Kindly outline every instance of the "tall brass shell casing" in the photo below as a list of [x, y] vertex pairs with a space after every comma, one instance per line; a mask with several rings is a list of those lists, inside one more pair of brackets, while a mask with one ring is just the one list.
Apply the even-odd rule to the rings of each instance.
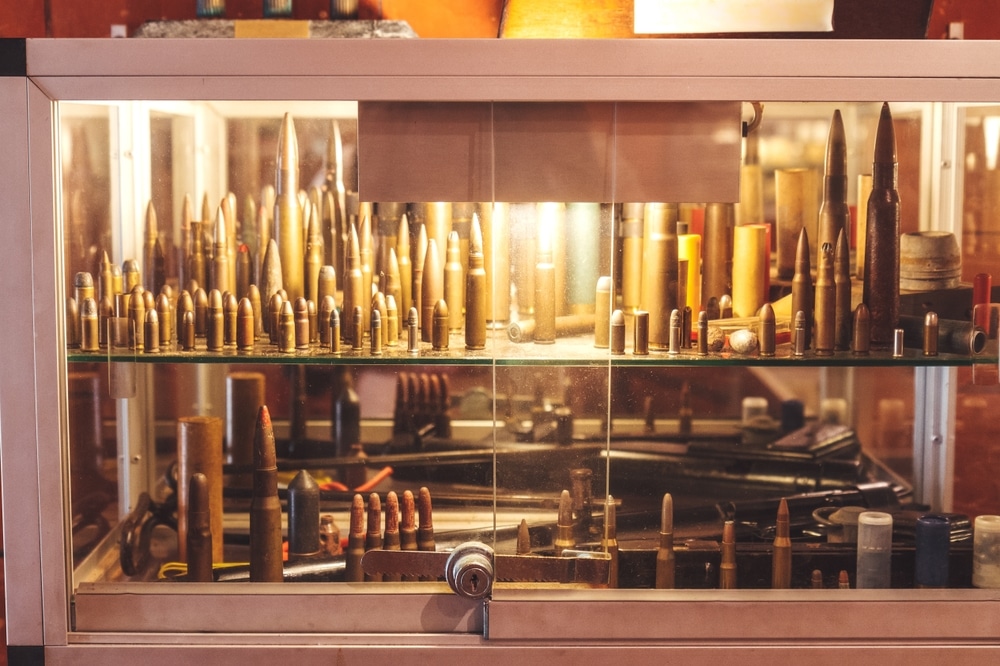
[[222, 480], [223, 424], [221, 418], [205, 416], [179, 417], [177, 425], [178, 485], [177, 491], [178, 505], [178, 544], [180, 560], [186, 560], [188, 517], [187, 503], [189, 496], [189, 482], [193, 474], [202, 473], [207, 477], [209, 490], [209, 501], [212, 518], [211, 529], [213, 536], [213, 561], [223, 562], [223, 527]]
[[676, 230], [677, 214], [677, 205], [666, 203], [649, 203], [645, 205], [642, 248], [640, 307], [649, 312], [649, 347], [663, 349], [669, 345], [669, 314], [677, 305], [679, 265]]
[[249, 516], [250, 538], [250, 580], [256, 582], [283, 582], [281, 505], [277, 487], [277, 471], [275, 441], [269, 412], [266, 406], [262, 405], [258, 408], [254, 437], [254, 457], [253, 490]]
[[843, 230], [850, 231], [850, 210], [847, 200], [848, 181], [847, 170], [847, 145], [842, 117], [838, 108], [832, 118], [826, 150], [826, 157], [822, 199], [819, 211], [818, 234], [817, 241], [821, 250], [825, 242], [836, 248], [839, 234]]
[[487, 281], [484, 258], [482, 233], [478, 217], [474, 213], [472, 221], [470, 236], [468, 265], [469, 269], [466, 278], [465, 301], [465, 332], [466, 348], [472, 350], [485, 349], [486, 339], [486, 328], [488, 313]]
[[732, 204], [720, 203], [709, 203], [706, 207], [704, 224], [703, 243], [702, 285], [701, 296], [704, 305], [713, 297], [717, 299], [724, 294], [732, 294], [733, 227], [734, 208]]
[[298, 196], [299, 186], [299, 149], [292, 115], [286, 112], [282, 122], [278, 140], [274, 214], [274, 238], [277, 242], [281, 264], [283, 285], [291, 302], [304, 295], [304, 242], [303, 215]]

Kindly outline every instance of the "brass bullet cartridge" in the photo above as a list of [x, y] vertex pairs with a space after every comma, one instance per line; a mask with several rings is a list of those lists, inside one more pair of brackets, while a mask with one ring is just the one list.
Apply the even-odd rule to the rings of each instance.
[[841, 111], [838, 109], [833, 112], [826, 149], [825, 170], [823, 184], [823, 196], [819, 211], [819, 231], [818, 242], [821, 249], [826, 242], [835, 248], [841, 231], [850, 232], [850, 209], [847, 202], [848, 177], [847, 172], [847, 145]]
[[649, 351], [649, 313], [644, 310], [637, 310], [634, 314], [634, 334], [633, 355], [648, 355]]
[[352, 503], [350, 513], [350, 523], [347, 548], [345, 553], [346, 557], [345, 582], [361, 582], [366, 579], [361, 564], [365, 549], [365, 504], [362, 495], [355, 494]]
[[314, 209], [314, 213], [310, 215], [307, 233], [307, 239], [304, 260], [305, 298], [314, 302], [319, 302], [319, 281], [320, 271], [324, 262], [323, 236], [320, 227], [321, 222]]
[[307, 311], [309, 334], [309, 344], [317, 343], [319, 334], [318, 329], [318, 315], [315, 302], [307, 299]]
[[196, 345], [195, 316], [193, 311], [188, 310], [184, 312], [180, 320], [182, 329], [179, 333], [179, 340], [182, 350], [187, 351], [195, 351]]
[[224, 325], [223, 328], [223, 341], [225, 346], [236, 346], [238, 315], [238, 303], [234, 294], [228, 292], [224, 295], [223, 304]]
[[355, 305], [360, 304], [363, 310], [363, 321], [366, 333], [370, 328], [371, 299], [374, 271], [374, 259], [372, 235], [372, 227], [370, 215], [361, 215], [358, 230], [360, 269], [362, 277], [361, 300], [355, 301]]
[[209, 308], [208, 294], [203, 288], [199, 287], [192, 295], [194, 307], [195, 334], [200, 337], [206, 335], [208, 327], [208, 306]]
[[891, 348], [893, 341], [893, 331], [897, 325], [899, 314], [899, 280], [900, 206], [897, 184], [896, 144], [892, 119], [887, 102], [882, 108], [876, 134], [872, 178], [872, 188], [867, 205], [866, 254], [863, 288], [863, 301], [869, 309], [871, 332], [871, 348], [878, 350]]
[[760, 313], [759, 338], [759, 354], [763, 357], [771, 357], [775, 355], [775, 338], [776, 330], [775, 314], [773, 308], [770, 303], [765, 303], [762, 307]]
[[122, 264], [123, 284], [123, 291], [120, 293], [130, 294], [135, 287], [142, 285], [141, 276], [138, 264], [134, 259], [128, 259]]
[[673, 589], [675, 585], [675, 568], [676, 562], [673, 547], [673, 501], [670, 493], [664, 493], [661, 505], [661, 522], [659, 534], [659, 540], [656, 558], [655, 583], [655, 589]]
[[300, 297], [295, 300], [293, 311], [294, 323], [294, 347], [297, 349], [308, 349], [309, 345], [309, 329], [308, 306], [307, 302], [305, 298]]
[[239, 351], [253, 351], [255, 341], [254, 332], [256, 319], [254, 313], [253, 306], [249, 298], [244, 298], [239, 301], [237, 310], [236, 331], [236, 346]]
[[389, 248], [387, 259], [387, 269], [384, 276], [384, 284], [380, 282], [380, 290], [384, 293], [386, 297], [392, 296], [398, 305], [401, 299], [401, 290], [399, 270], [399, 264], [396, 253], [395, 248]]
[[277, 326], [278, 334], [278, 343], [279, 352], [286, 353], [294, 353], [296, 345], [296, 330], [295, 315], [291, 301], [285, 300], [281, 304]]
[[432, 504], [430, 491], [425, 487], [420, 487], [417, 498], [417, 508], [419, 520], [417, 531], [417, 548], [421, 551], [432, 551], [436, 550], [435, 537], [433, 525]]
[[113, 268], [114, 264], [110, 261], [106, 250], [103, 250], [99, 268], [99, 279], [98, 283], [99, 291], [99, 296], [94, 297], [102, 299], [107, 296], [113, 299], [114, 294], [113, 277]]
[[281, 505], [278, 493], [275, 441], [270, 416], [266, 406], [262, 405], [258, 408], [254, 437], [254, 459], [253, 490], [249, 515], [250, 537], [250, 580], [257, 582], [283, 582]]
[[619, 553], [618, 543], [616, 533], [616, 506], [613, 497], [609, 494], [607, 497], [604, 508], [604, 523], [601, 544], [601, 551], [608, 553], [611, 557], [608, 585], [609, 588], [618, 588], [618, 575]]
[[713, 297], [719, 299], [725, 294], [732, 294], [733, 228], [734, 209], [732, 204], [716, 203], [709, 203], [706, 207], [704, 225], [702, 277], [702, 301], [707, 304], [709, 299]]
[[[129, 293], [128, 304], [128, 326], [129, 348], [142, 351], [144, 342], [143, 329], [145, 318], [145, 301], [141, 285], [135, 284]], [[74, 319], [77, 323], [75, 339], [78, 345], [79, 337], [78, 313]]]
[[336, 309], [334, 298], [332, 295], [327, 294], [323, 299], [320, 306], [319, 317], [319, 343], [323, 346], [329, 348], [331, 341], [331, 315]]
[[260, 200], [260, 204], [258, 210], [258, 225], [259, 247], [262, 252], [274, 237], [274, 214], [276, 198], [276, 193], [275, 186], [271, 184], [267, 184], [261, 187]]
[[203, 243], [203, 226], [207, 221], [196, 221], [192, 220], [189, 225], [188, 241], [189, 251], [185, 259], [185, 275], [188, 282], [193, 282], [202, 287], [208, 285], [205, 261], [205, 249]]
[[174, 315], [170, 297], [165, 293], [160, 293], [156, 299], [155, 309], [157, 313], [159, 321], [159, 346], [168, 348], [172, 340], [175, 327], [173, 320]]
[[375, 206], [377, 225], [378, 251], [375, 263], [377, 268], [388, 274], [389, 254], [390, 250], [394, 251], [398, 243], [397, 235], [401, 215], [405, 213], [406, 204], [397, 202], [377, 202]]
[[407, 312], [412, 305], [413, 274], [412, 270], [413, 266], [410, 251], [410, 234], [407, 214], [403, 213], [400, 217], [395, 252], [398, 267], [400, 292], [397, 302], [402, 311]]
[[187, 573], [185, 579], [190, 582], [213, 582], [213, 541], [211, 529], [211, 511], [209, 494], [208, 480], [204, 473], [197, 472], [192, 475], [189, 481], [186, 546], [187, 558]]
[[144, 349], [145, 353], [157, 353], [161, 350], [159, 344], [160, 336], [159, 318], [155, 309], [146, 311], [144, 325]]
[[413, 250], [413, 261], [411, 269], [412, 277], [412, 306], [417, 308], [422, 338], [423, 315], [424, 311], [423, 306], [423, 277], [428, 241], [425, 225], [421, 224], [418, 229], [416, 246]]
[[824, 589], [822, 572], [818, 569], [813, 569], [811, 576], [811, 589]]
[[[80, 343], [80, 348], [84, 351], [98, 351], [100, 348], [100, 336], [99, 332], [100, 322], [95, 299], [93, 297], [89, 297], [84, 300], [80, 309], [80, 332], [79, 337]], [[66, 316], [69, 319], [71, 315]]]
[[371, 314], [371, 320], [370, 353], [373, 355], [381, 355], [383, 351], [383, 342], [382, 319], [379, 310], [373, 308]]
[[351, 343], [351, 349], [355, 351], [359, 351], [363, 349], [363, 338], [364, 334], [363, 311], [361, 305], [355, 305], [353, 309], [351, 324], [351, 333], [350, 337]]
[[895, 328], [893, 331], [893, 337], [892, 358], [901, 358], [904, 356], [905, 338], [904, 330], [900, 328]]
[[411, 307], [408, 313], [407, 320], [407, 349], [409, 353], [414, 354], [418, 353], [419, 346], [418, 316], [416, 307]]
[[82, 311], [82, 306], [87, 298], [95, 299], [96, 302], [95, 290], [92, 275], [87, 272], [79, 272], [74, 277], [74, 299], [79, 309]]
[[838, 351], [847, 351], [850, 347], [852, 313], [851, 304], [850, 254], [847, 239], [848, 229], [842, 229], [838, 237], [834, 257], [835, 311], [834, 349]]
[[797, 244], [794, 275], [792, 279], [792, 312], [802, 312], [804, 317], [804, 349], [810, 349], [812, 333], [813, 307], [813, 293], [808, 236], [804, 228], [800, 233]]
[[317, 293], [318, 297], [318, 303], [322, 304], [326, 296], [331, 296], [336, 301], [337, 284], [335, 268], [331, 265], [326, 265], [321, 267], [319, 272]]
[[[422, 268], [421, 311], [420, 315], [421, 329], [421, 339], [425, 342], [432, 342], [432, 335], [434, 328], [434, 314], [438, 301], [443, 300], [444, 294], [443, 275], [436, 243], [433, 238], [429, 238]], [[447, 304], [444, 309], [447, 311]]]
[[220, 206], [217, 212], [214, 233], [212, 269], [212, 288], [221, 292], [230, 291], [233, 285], [229, 282], [230, 272], [229, 257], [227, 247], [227, 241], [226, 218], [223, 211], [223, 207]]
[[[263, 260], [261, 271], [260, 294], [261, 302], [270, 304], [272, 297], [277, 293], [283, 290], [282, 272], [279, 252], [276, 244], [273, 239], [268, 244]], [[274, 335], [272, 331], [270, 317], [264, 317], [263, 322], [263, 331], [271, 334], [273, 342]]]
[[697, 341], [697, 353], [703, 356], [708, 354], [708, 322], [709, 320], [707, 311], [702, 310], [699, 314], [698, 318]]
[[870, 348], [870, 317], [868, 309], [865, 303], [861, 303], [855, 308], [853, 318], [852, 353], [855, 355], [868, 355]]
[[[399, 504], [396, 492], [390, 491], [387, 495], [385, 509], [385, 525], [382, 546], [383, 550], [401, 550], [401, 541], [399, 523]], [[383, 579], [387, 582], [399, 582], [402, 578], [400, 574], [386, 574]]]
[[655, 349], [664, 349], [670, 346], [669, 318], [671, 311], [677, 308], [679, 271], [676, 229], [677, 219], [677, 204], [650, 203], [645, 205], [642, 247], [640, 308], [649, 312], [649, 345]]
[[725, 319], [733, 317], [733, 308], [732, 299], [729, 294], [724, 294], [718, 298], [718, 304], [719, 314], [718, 318]]
[[608, 348], [610, 343], [611, 290], [612, 280], [610, 276], [600, 276], [597, 281], [595, 303], [594, 346], [598, 348]]
[[613, 355], [621, 355], [625, 353], [625, 317], [623, 311], [615, 309], [610, 316], [610, 353]]
[[792, 561], [791, 544], [789, 528], [789, 513], [786, 499], [782, 498], [779, 504], [773, 548], [772, 563], [772, 589], [787, 589], [791, 587], [791, 571]]
[[307, 470], [300, 470], [288, 485], [288, 560], [292, 560], [319, 555], [321, 551], [319, 531], [320, 517], [320, 488]]
[[806, 331], [806, 324], [805, 313], [801, 310], [797, 310], [794, 317], [793, 323], [792, 356], [803, 356], [806, 349], [806, 342], [808, 338]]
[[206, 318], [206, 343], [208, 351], [221, 351], [224, 345], [224, 318], [222, 298], [221, 292], [217, 289], [212, 289], [208, 296], [208, 302]]
[[386, 296], [386, 318], [384, 327], [386, 331], [386, 342], [387, 346], [394, 347], [398, 344], [399, 336], [399, 319], [398, 310], [395, 298], [391, 295]]
[[[386, 346], [388, 342], [387, 318], [388, 314], [386, 301], [383, 292], [379, 291], [373, 295], [371, 303], [372, 320], [370, 327], [374, 331], [374, 313], [377, 311], [380, 317], [380, 342], [379, 340], [380, 349]], [[375, 343], [373, 339], [372, 344], [372, 349], [375, 350]]]
[[244, 198], [243, 203], [243, 210], [241, 220], [241, 241], [248, 246], [250, 256], [256, 256], [260, 248], [259, 239], [259, 216], [256, 202], [254, 198], [251, 194], [247, 193]]
[[692, 347], [691, 336], [692, 338], [692, 322], [693, 314], [690, 306], [686, 306], [680, 311], [681, 315], [681, 348], [688, 348]]
[[403, 494], [399, 532], [400, 530], [400, 550], [418, 550], [415, 501], [412, 491], [406, 490]]
[[[376, 492], [369, 495], [367, 517], [367, 528], [364, 547], [365, 551], [381, 549], [383, 544], [381, 529], [381, 505], [379, 496]], [[366, 581], [375, 580], [366, 573], [365, 578]]]
[[338, 354], [342, 352], [341, 342], [342, 338], [339, 312], [335, 307], [330, 314], [329, 323], [330, 333], [329, 348], [331, 353]]
[[668, 335], [669, 341], [667, 350], [668, 354], [675, 355], [680, 354], [680, 333], [681, 329], [680, 322], [680, 314], [677, 309], [673, 309], [670, 313], [669, 318], [669, 333]]
[[923, 356], [936, 356], [938, 353], [938, 337], [939, 323], [937, 314], [932, 311], [926, 313], [924, 320], [923, 331]]
[[356, 227], [352, 224], [349, 229], [347, 245], [347, 254], [346, 261], [347, 269], [344, 282], [344, 291], [342, 311], [346, 313], [351, 313], [351, 326], [346, 326], [344, 331], [345, 335], [344, 340], [351, 343], [353, 348], [360, 348], [361, 339], [354, 341], [353, 314], [356, 307], [362, 307], [362, 315], [363, 311], [362, 301], [366, 300], [364, 289], [360, 255], [360, 245]]
[[161, 287], [166, 283], [165, 266], [165, 259], [159, 237], [156, 212], [153, 204], [150, 200], [147, 205], [145, 223], [143, 250], [143, 263], [142, 267], [144, 278], [143, 285], [146, 290], [157, 294]]
[[575, 548], [576, 544], [572, 514], [572, 502], [570, 492], [565, 489], [561, 491], [558, 507], [556, 534], [553, 543], [555, 557], [561, 556], [564, 550]]
[[275, 345], [279, 344], [280, 336], [280, 314], [285, 301], [280, 292], [276, 292], [269, 298], [267, 318], [269, 322], [268, 326], [270, 343]]
[[274, 215], [274, 228], [273, 237], [277, 242], [282, 273], [282, 284], [291, 300], [304, 296], [304, 242], [303, 215], [298, 196], [299, 188], [299, 149], [294, 124], [291, 114], [285, 113], [279, 133], [276, 166]]
[[444, 267], [444, 299], [448, 305], [449, 311], [449, 331], [459, 331], [463, 328], [465, 293], [465, 277], [460, 256], [460, 246], [458, 233], [452, 230], [447, 236], [446, 259]]
[[142, 293], [144, 310], [147, 312], [155, 309], [155, 299], [153, 293], [145, 290], [143, 290]]
[[733, 312], [734, 317], [754, 317], [765, 300], [765, 286], [769, 270], [767, 262], [766, 225], [740, 225], [734, 228], [734, 242], [732, 294]]
[[824, 242], [818, 253], [817, 277], [815, 286], [814, 309], [815, 326], [814, 331], [814, 345], [816, 354], [824, 356], [832, 354], [834, 349], [836, 308], [836, 290], [834, 280], [834, 255], [833, 245]]
[[734, 521], [730, 520], [725, 520], [723, 527], [723, 532], [721, 546], [721, 554], [719, 588], [722, 589], [737, 589], [737, 569], [735, 543], [735, 532]]
[[552, 230], [547, 223], [543, 223], [539, 225], [538, 240], [536, 250], [537, 262], [534, 268], [534, 295], [533, 299], [535, 330], [534, 339], [535, 343], [549, 344], [554, 343], [556, 338], [556, 269], [553, 260], [552, 241], [551, 234]]
[[849, 575], [846, 570], [841, 570], [838, 577], [838, 589], [850, 589]]
[[644, 225], [644, 205], [640, 203], [625, 203], [622, 207], [622, 213], [619, 234], [622, 239], [622, 304], [624, 312], [631, 313], [642, 304], [642, 294], [644, 247], [643, 237]]
[[[939, 352], [968, 355], [973, 355], [981, 353], [985, 347], [986, 337], [985, 331], [970, 321], [939, 319], [937, 323], [938, 332], [937, 337], [937, 346]], [[926, 322], [924, 317], [904, 315], [900, 316], [899, 327], [904, 330], [907, 346], [918, 347], [918, 340], [922, 344]]]
[[194, 473], [201, 473], [207, 476], [213, 541], [212, 559], [216, 562], [223, 562], [222, 475], [223, 429], [222, 418], [207, 416], [180, 417], [177, 422], [177, 499], [178, 539], [179, 557], [184, 562], [187, 557], [188, 508], [187, 504], [190, 494], [188, 484]]
[[483, 245], [483, 235], [478, 216], [474, 213], [472, 217], [470, 236], [468, 263], [469, 269], [466, 279], [465, 302], [465, 328], [466, 348], [472, 350], [484, 349], [486, 342], [486, 328], [489, 315], [488, 305], [487, 276]]
[[439, 299], [436, 303], [433, 309], [432, 322], [432, 337], [431, 342], [433, 351], [444, 351], [448, 349], [449, 345], [448, 318], [448, 308], [444, 299]]

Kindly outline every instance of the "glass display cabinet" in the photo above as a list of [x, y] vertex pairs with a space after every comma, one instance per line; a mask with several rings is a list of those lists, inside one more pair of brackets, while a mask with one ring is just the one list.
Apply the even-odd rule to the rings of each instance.
[[1000, 255], [996, 184], [1000, 120], [1000, 51], [995, 43], [706, 40], [565, 41], [187, 40], [26, 41], [26, 73], [1, 78], [5, 312], [1, 412], [8, 644], [54, 662], [196, 659], [465, 660], [483, 654], [539, 661], [622, 649], [635, 658], [691, 657], [850, 658], [873, 649], [984, 658], [995, 648], [1000, 594], [989, 581], [990, 516], [1000, 513], [997, 467], [997, 313], [987, 276]]

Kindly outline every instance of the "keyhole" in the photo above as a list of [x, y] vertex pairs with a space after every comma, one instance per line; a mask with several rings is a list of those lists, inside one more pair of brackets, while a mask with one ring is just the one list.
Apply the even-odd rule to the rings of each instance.
[[470, 579], [471, 589], [474, 594], [478, 589], [478, 574], [473, 574]]

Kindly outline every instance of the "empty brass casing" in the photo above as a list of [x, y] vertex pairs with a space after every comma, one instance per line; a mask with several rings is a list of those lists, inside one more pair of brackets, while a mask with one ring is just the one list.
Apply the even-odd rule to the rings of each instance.
[[[226, 409], [225, 452], [227, 461], [236, 466], [248, 467], [254, 462], [253, 439], [257, 412], [265, 399], [265, 376], [262, 372], [238, 371], [229, 373], [226, 378]], [[234, 483], [240, 487], [249, 487], [252, 480], [252, 474], [244, 472], [234, 475]]]
[[643, 250], [640, 307], [649, 312], [649, 345], [657, 349], [663, 349], [669, 346], [669, 316], [671, 311], [677, 308], [679, 271], [677, 238], [676, 234], [677, 204], [647, 203], [644, 209]]
[[765, 301], [764, 295], [767, 276], [769, 269], [766, 260], [766, 226], [762, 225], [742, 225], [734, 228], [733, 284], [732, 289], [733, 313], [734, 317], [753, 317]]
[[[810, 237], [816, 238], [818, 218], [818, 173], [813, 169], [807, 168], [776, 169], [775, 180], [777, 271], [779, 279], [789, 279], [793, 275], [797, 239], [801, 230], [806, 229]], [[737, 242], [734, 247], [740, 247]]]
[[610, 353], [614, 355], [620, 355], [625, 353], [625, 318], [624, 313], [620, 310], [616, 310], [611, 314], [610, 321]]
[[649, 351], [648, 337], [649, 333], [649, 313], [643, 310], [637, 310], [634, 314], [634, 336], [633, 355], [648, 355]]
[[479, 215], [482, 224], [484, 267], [486, 273], [487, 323], [501, 325], [509, 320], [510, 302], [511, 267], [510, 258], [510, 232], [509, 205], [505, 203], [481, 203]]
[[706, 305], [710, 298], [721, 298], [722, 294], [732, 294], [733, 230], [733, 204], [709, 203], [706, 207], [704, 225], [702, 277], [702, 300]]
[[213, 561], [223, 562], [223, 529], [222, 480], [223, 424], [221, 418], [204, 416], [188, 416], [177, 419], [178, 486], [177, 490], [178, 508], [178, 544], [180, 560], [186, 560], [188, 520], [187, 502], [190, 494], [188, 485], [193, 474], [201, 473], [207, 476], [213, 541]]
[[594, 346], [598, 348], [608, 348], [610, 343], [611, 290], [613, 279], [609, 276], [602, 276], [597, 279], [595, 306]]
[[620, 222], [620, 235], [622, 239], [622, 304], [624, 312], [631, 313], [642, 304], [642, 287], [644, 268], [643, 264], [644, 254], [643, 232], [644, 228], [644, 205], [640, 203], [624, 203], [622, 209], [622, 216]]

